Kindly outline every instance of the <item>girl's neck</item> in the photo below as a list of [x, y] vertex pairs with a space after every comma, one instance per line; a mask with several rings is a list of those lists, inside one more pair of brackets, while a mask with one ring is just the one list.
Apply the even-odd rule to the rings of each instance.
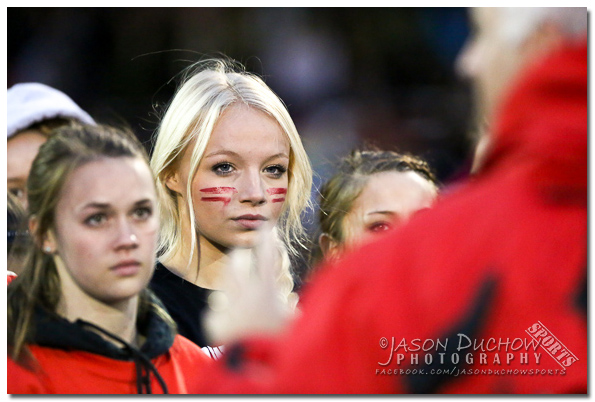
[[[74, 322], [79, 319], [95, 324], [110, 333], [117, 336], [135, 347], [140, 347], [138, 340], [138, 335], [136, 325], [139, 299], [138, 295], [124, 301], [112, 304], [107, 304], [87, 296], [86, 298], [82, 295], [63, 293], [68, 295], [68, 297], [63, 297], [58, 306], [57, 313], [68, 320]], [[98, 331], [96, 332], [106, 340], [115, 344], [120, 347], [123, 345]]]

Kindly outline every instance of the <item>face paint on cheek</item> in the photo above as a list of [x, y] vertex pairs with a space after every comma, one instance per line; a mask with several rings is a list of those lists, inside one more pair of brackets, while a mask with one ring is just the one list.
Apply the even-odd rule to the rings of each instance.
[[[201, 192], [207, 194], [233, 194], [239, 192], [233, 187], [212, 187], [208, 188], [204, 188], [199, 190]], [[211, 197], [201, 197], [201, 201], [210, 202], [223, 202], [224, 206], [226, 206], [231, 202], [231, 197], [220, 197], [215, 196]]]
[[[285, 195], [287, 192], [287, 188], [270, 188], [266, 190], [269, 195]], [[283, 202], [285, 201], [285, 197], [284, 196], [282, 197], [274, 198], [270, 201], [273, 203]]]
[[219, 202], [219, 201], [223, 202], [224, 206], [226, 206], [230, 203], [231, 199], [230, 197], [201, 197], [201, 201], [210, 202]]
[[209, 188], [204, 188], [199, 190], [200, 192], [210, 194], [229, 194], [227, 193], [233, 194], [239, 192], [233, 187], [213, 187]]
[[287, 192], [287, 188], [270, 188], [266, 190], [267, 193], [271, 195], [284, 194], [288, 193]]

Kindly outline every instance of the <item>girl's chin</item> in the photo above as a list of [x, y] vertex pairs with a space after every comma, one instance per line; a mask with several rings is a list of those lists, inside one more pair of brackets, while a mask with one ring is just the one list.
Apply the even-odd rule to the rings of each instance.
[[258, 241], [241, 241], [239, 242], [234, 243], [236, 244], [230, 245], [227, 249], [228, 251], [235, 250], [248, 250], [252, 249], [258, 245]]
[[250, 249], [256, 247], [262, 240], [262, 235], [256, 232], [251, 232], [249, 233], [245, 233], [235, 236], [231, 239], [225, 239], [225, 242], [219, 242], [213, 239], [207, 239], [211, 244], [222, 252], [226, 253], [234, 249]]

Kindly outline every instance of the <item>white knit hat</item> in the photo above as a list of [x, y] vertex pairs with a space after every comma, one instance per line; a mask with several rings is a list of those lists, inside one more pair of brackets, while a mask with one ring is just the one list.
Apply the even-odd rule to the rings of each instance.
[[75, 119], [82, 123], [89, 124], [95, 124], [95, 121], [84, 111], [69, 97], [61, 91], [40, 83], [19, 83], [11, 87], [7, 92], [7, 137], [10, 137], [16, 133], [36, 123], [49, 119], [58, 118], [58, 117]]

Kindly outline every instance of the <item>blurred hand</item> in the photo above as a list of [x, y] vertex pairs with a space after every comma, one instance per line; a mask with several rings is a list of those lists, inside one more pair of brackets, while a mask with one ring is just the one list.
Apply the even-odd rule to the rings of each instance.
[[266, 227], [261, 230], [261, 240], [256, 248], [250, 249], [237, 249], [232, 251], [230, 255], [230, 263], [222, 274], [221, 291], [214, 291], [209, 298], [209, 308], [203, 319], [205, 330], [212, 343], [222, 345], [253, 335], [272, 335], [281, 331], [286, 325], [293, 313], [292, 309], [283, 296], [283, 292], [277, 279], [281, 274], [282, 256], [277, 247], [278, 242], [274, 228]]

